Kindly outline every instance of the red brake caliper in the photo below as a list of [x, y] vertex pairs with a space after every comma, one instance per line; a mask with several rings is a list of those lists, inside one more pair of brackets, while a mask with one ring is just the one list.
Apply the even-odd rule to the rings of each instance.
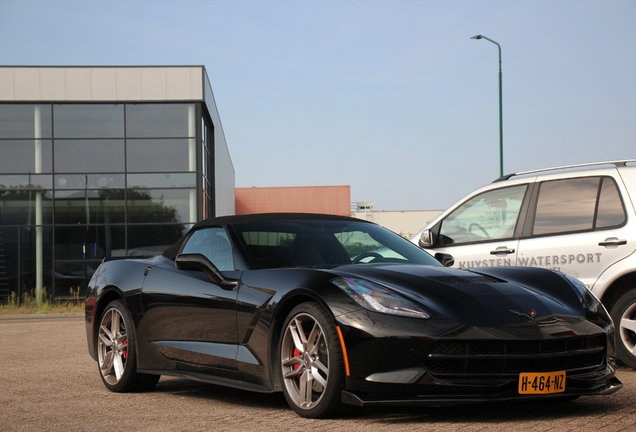
[[127, 353], [128, 355], [127, 348], [127, 340], [126, 338], [123, 342], [124, 347], [122, 355], [125, 361], [126, 359], [127, 361]]
[[[296, 357], [298, 357], [301, 353], [301, 351], [296, 348], [294, 348], [293, 356]], [[300, 364], [294, 364], [293, 367], [294, 370], [296, 370], [300, 368]], [[299, 380], [301, 378], [298, 376], [295, 378]]]

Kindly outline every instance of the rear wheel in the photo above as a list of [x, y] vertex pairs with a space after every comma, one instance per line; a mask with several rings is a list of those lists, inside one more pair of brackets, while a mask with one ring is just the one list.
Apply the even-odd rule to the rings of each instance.
[[331, 317], [318, 303], [308, 302], [299, 305], [291, 311], [285, 322], [279, 348], [282, 385], [285, 397], [291, 408], [300, 416], [310, 418], [328, 418], [342, 413], [341, 391], [345, 378], [343, 356], [336, 329]]
[[636, 289], [632, 289], [619, 298], [612, 308], [611, 314], [616, 328], [616, 350], [618, 358], [629, 367], [636, 369]]
[[121, 300], [116, 300], [108, 304], [101, 317], [97, 340], [98, 366], [103, 383], [110, 390], [114, 392], [125, 392], [150, 390], [159, 382], [160, 375], [141, 374], [136, 371], [136, 341], [134, 336], [132, 320], [129, 314]]

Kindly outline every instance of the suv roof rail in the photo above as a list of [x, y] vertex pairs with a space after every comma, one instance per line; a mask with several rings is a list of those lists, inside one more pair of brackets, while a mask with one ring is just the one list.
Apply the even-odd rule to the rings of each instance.
[[504, 181], [516, 176], [549, 171], [570, 169], [575, 168], [603, 165], [626, 166], [627, 163], [636, 162], [636, 159], [627, 159], [623, 160], [608, 161], [577, 164], [546, 168], [539, 169], [507, 174], [494, 180], [493, 183]]

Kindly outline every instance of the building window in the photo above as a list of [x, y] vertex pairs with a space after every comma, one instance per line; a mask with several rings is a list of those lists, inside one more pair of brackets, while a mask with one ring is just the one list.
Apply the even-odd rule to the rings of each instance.
[[125, 223], [125, 191], [113, 189], [109, 190], [61, 190], [55, 191], [55, 208], [54, 212], [56, 225], [98, 225], [121, 224]]
[[[197, 153], [204, 140], [197, 137], [197, 106], [193, 103], [111, 104], [0, 104], [0, 302], [12, 292], [17, 296], [34, 291], [37, 285], [46, 289], [46, 294], [61, 297], [83, 294], [88, 280], [103, 258], [113, 256], [158, 254], [181, 237], [190, 226], [198, 220], [198, 212], [210, 208], [197, 193], [197, 181], [202, 174]], [[202, 187], [211, 188], [207, 180]], [[204, 147], [204, 156], [210, 151]]]
[[28, 105], [0, 104], [0, 139], [22, 138], [29, 139], [52, 138], [51, 105]]
[[31, 187], [27, 187], [5, 189], [0, 186], [0, 226], [28, 226], [52, 224], [53, 203], [51, 191], [47, 190], [31, 185]]
[[81, 173], [108, 172], [122, 172], [125, 170], [124, 147], [124, 140], [54, 140], [54, 156], [55, 160], [54, 164], [56, 172]]
[[126, 108], [126, 136], [129, 138], [159, 138], [182, 137], [195, 137], [194, 120], [194, 104], [128, 104]]
[[2, 145], [0, 145], [0, 174], [23, 173], [52, 173], [52, 144], [51, 140], [2, 140]]
[[54, 133], [56, 138], [124, 138], [124, 109], [123, 105], [79, 104], [61, 104], [59, 105], [54, 105]]
[[126, 144], [127, 172], [185, 172], [197, 167], [191, 167], [189, 163], [190, 154], [189, 156], [190, 146], [189, 139], [128, 139]]
[[177, 222], [190, 223], [196, 222], [196, 214], [192, 214], [191, 202], [190, 197], [193, 190], [183, 189], [161, 189], [145, 190], [129, 189], [127, 192], [127, 201], [128, 223], [173, 223]]

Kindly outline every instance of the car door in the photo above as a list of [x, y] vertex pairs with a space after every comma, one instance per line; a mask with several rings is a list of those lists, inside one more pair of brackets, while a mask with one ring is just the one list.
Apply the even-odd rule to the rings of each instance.
[[589, 176], [585, 177], [549, 180], [538, 183], [536, 196], [532, 200], [527, 226], [524, 230], [524, 236], [519, 245], [517, 264], [554, 269], [576, 277], [591, 287], [605, 269], [609, 266], [634, 252], [632, 236], [628, 231], [626, 209], [617, 183], [611, 176]]
[[[208, 276], [201, 271], [189, 271], [177, 270], [172, 260], [166, 260], [163, 265], [159, 265], [149, 268], [142, 290], [142, 297], [144, 313], [140, 319], [138, 335], [140, 344], [148, 344], [147, 349], [155, 349], [163, 356], [180, 364], [179, 368], [199, 366], [193, 370], [203, 373], [224, 374], [220, 371], [235, 371], [238, 342], [236, 310], [237, 289], [218, 285], [212, 282]], [[186, 241], [182, 253], [200, 253], [206, 256], [222, 271], [232, 270], [232, 253], [225, 231], [218, 226], [195, 231]]]
[[450, 212], [431, 229], [431, 237], [433, 241], [433, 247], [427, 249], [431, 254], [442, 253], [451, 254], [455, 260], [454, 267], [467, 268], [515, 265], [518, 246], [518, 237], [521, 227], [520, 220], [523, 213], [523, 206], [529, 187], [527, 183], [489, 190], [475, 195], [469, 198]]

